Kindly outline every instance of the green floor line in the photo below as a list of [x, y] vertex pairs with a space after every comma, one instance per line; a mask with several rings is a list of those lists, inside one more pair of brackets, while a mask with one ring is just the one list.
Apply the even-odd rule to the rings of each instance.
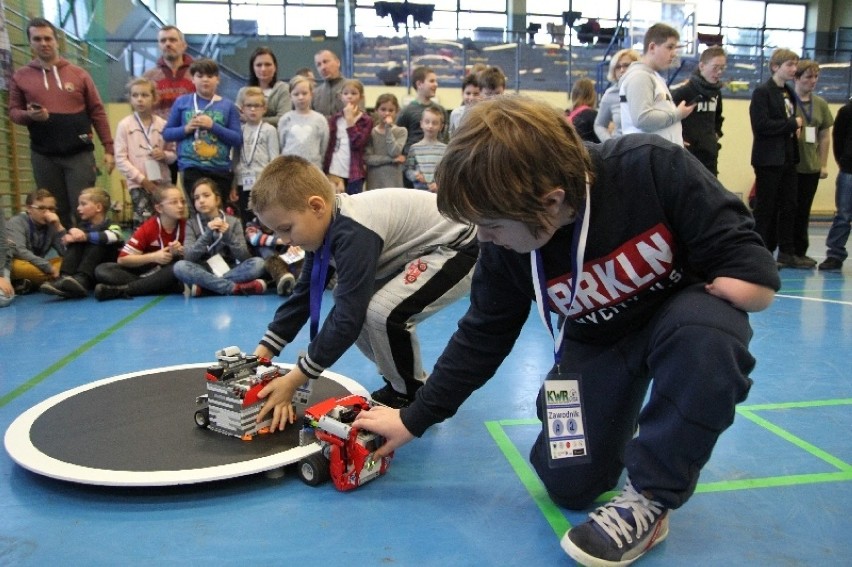
[[852, 471], [844, 471], [842, 472], [820, 473], [810, 473], [759, 478], [743, 479], [732, 481], [723, 481], [699, 483], [696, 489], [696, 493], [709, 493], [789, 486], [797, 486], [833, 482], [843, 482], [852, 481]]
[[846, 405], [852, 405], [852, 398], [838, 398], [840, 399], [817, 400], [794, 402], [772, 403], [739, 406], [736, 411], [761, 411], [785, 409], [823, 407]]
[[844, 472], [852, 472], [852, 465], [807, 442], [765, 419], [747, 410], [742, 410], [737, 413], [777, 435], [787, 441], [804, 450], [815, 457], [824, 461]]
[[164, 299], [167, 296], [159, 296], [105, 330], [50, 366], [15, 389], [0, 397], [0, 408], [37, 385], [54, 373], [73, 361], [118, 330], [138, 317]]
[[[852, 481], [852, 466], [813, 446], [743, 408], [738, 408], [744, 417], [762, 426], [815, 456], [840, 469], [840, 472], [812, 473], [698, 483], [695, 494], [713, 493], [742, 490], [806, 485], [823, 483]], [[486, 427], [499, 448], [555, 533], [560, 538], [571, 526], [563, 512], [550, 498], [538, 477], [506, 433], [504, 427], [519, 426], [540, 426], [539, 419], [507, 419], [503, 420], [485, 422]], [[811, 402], [793, 402], [786, 404], [769, 404], [773, 410], [779, 407], [819, 407], [852, 403], [850, 400], [826, 400]], [[615, 495], [614, 491], [597, 498], [596, 502], [605, 502]]]
[[[557, 536], [561, 538], [571, 526], [561, 510], [552, 502], [539, 478], [529, 466], [515, 445], [507, 436], [503, 427], [504, 422], [489, 421], [485, 423], [486, 427], [498, 446], [526, 489]], [[540, 423], [536, 419], [533, 423]]]

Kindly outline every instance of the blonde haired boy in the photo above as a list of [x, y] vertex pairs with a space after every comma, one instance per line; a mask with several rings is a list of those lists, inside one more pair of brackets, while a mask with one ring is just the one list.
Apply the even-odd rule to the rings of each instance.
[[[336, 194], [323, 172], [302, 158], [282, 155], [265, 168], [252, 191], [251, 205], [260, 222], [272, 229], [285, 245], [302, 247], [307, 255], [293, 294], [277, 311], [255, 353], [268, 358], [279, 355], [310, 318], [312, 336], [307, 351], [288, 374], [272, 382], [259, 395], [267, 400], [259, 417], [273, 411], [273, 427], [281, 429], [296, 418], [290, 404], [295, 389], [310, 378], [316, 378], [354, 344], [375, 363], [387, 386], [372, 393], [374, 400], [397, 408], [408, 404], [426, 379], [416, 331], [418, 323], [466, 294], [478, 252], [473, 226], [449, 221], [438, 212], [434, 193], [396, 188], [373, 190], [353, 195]], [[333, 291], [334, 306], [320, 326], [318, 306], [329, 279], [336, 274], [338, 282]]]

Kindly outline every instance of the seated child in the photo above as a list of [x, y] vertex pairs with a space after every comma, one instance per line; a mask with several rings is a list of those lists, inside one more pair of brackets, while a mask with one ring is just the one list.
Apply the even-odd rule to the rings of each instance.
[[423, 109], [420, 125], [423, 132], [423, 138], [410, 146], [407, 158], [405, 176], [412, 182], [415, 189], [422, 189], [437, 192], [437, 186], [434, 182], [434, 177], [437, 166], [443, 156], [447, 146], [438, 140], [438, 136], [443, 129], [444, 115], [443, 111], [436, 107], [428, 106]]
[[56, 281], [43, 283], [39, 288], [41, 292], [65, 298], [85, 298], [95, 285], [95, 268], [106, 261], [114, 261], [123, 242], [123, 235], [119, 226], [110, 223], [107, 217], [110, 207], [110, 197], [105, 189], [93, 187], [82, 190], [78, 200], [77, 213], [80, 220], [79, 227], [70, 228], [62, 239], [67, 248], [61, 267], [60, 276]]
[[184, 284], [190, 297], [199, 297], [209, 291], [220, 295], [248, 295], [263, 294], [266, 290], [266, 284], [262, 278], [265, 272], [263, 259], [251, 256], [247, 246], [240, 220], [222, 211], [222, 200], [213, 180], [206, 178], [197, 179], [192, 191], [196, 213], [188, 222], [184, 259], [177, 262], [174, 268], [175, 277]]
[[[373, 400], [396, 407], [407, 405], [426, 379], [417, 336], [417, 324], [467, 294], [478, 252], [477, 239], [471, 225], [447, 221], [438, 211], [435, 194], [400, 188], [377, 189], [354, 195], [336, 194], [321, 172], [306, 161], [295, 157], [278, 157], [264, 171], [251, 194], [254, 213], [282, 239], [306, 250], [305, 264], [292, 296], [279, 308], [254, 353], [269, 358], [279, 354], [310, 318], [311, 340], [306, 353], [289, 373], [272, 381], [260, 394], [269, 398], [260, 414], [264, 414], [274, 407], [273, 429], [283, 428], [293, 417], [289, 403], [296, 388], [332, 365], [354, 343], [375, 365], [388, 385], [372, 393]], [[339, 280], [333, 292], [334, 305], [320, 328], [319, 316], [324, 287], [335, 272]]]
[[156, 214], [141, 225], [126, 243], [119, 254], [117, 261], [100, 264], [95, 270], [95, 277], [99, 283], [95, 286], [94, 295], [100, 301], [120, 298], [129, 299], [135, 296], [177, 293], [184, 287], [173, 275], [174, 262], [183, 256], [183, 242], [186, 236], [186, 201], [182, 190], [173, 186], [155, 189], [152, 195]]
[[254, 254], [264, 259], [264, 266], [276, 287], [277, 294], [282, 296], [291, 295], [303, 263], [304, 253], [299, 247], [287, 245], [255, 217], [247, 223], [245, 233], [246, 239]]
[[[36, 289], [43, 283], [59, 277], [62, 257], [65, 253], [65, 246], [61, 238], [67, 233], [58, 216], [56, 198], [46, 189], [38, 189], [28, 194], [25, 201], [27, 210], [9, 219], [6, 229], [6, 237], [11, 250], [11, 280], [17, 294], [26, 294]], [[56, 255], [49, 258], [51, 251]]]
[[11, 283], [8, 266], [9, 262], [8, 257], [8, 242], [5, 236], [6, 232], [5, 225], [5, 216], [0, 212], [0, 308], [8, 306], [13, 300], [15, 295], [14, 288]]

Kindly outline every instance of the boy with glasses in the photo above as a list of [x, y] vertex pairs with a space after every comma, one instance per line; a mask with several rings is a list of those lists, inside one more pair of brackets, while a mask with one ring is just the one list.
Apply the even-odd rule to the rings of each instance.
[[[46, 189], [37, 189], [26, 196], [26, 211], [12, 217], [6, 226], [6, 235], [11, 251], [11, 280], [17, 294], [27, 294], [42, 284], [59, 277], [62, 258], [66, 250], [62, 240], [66, 233], [57, 213], [57, 203], [52, 193]], [[56, 254], [48, 258], [52, 250]]]

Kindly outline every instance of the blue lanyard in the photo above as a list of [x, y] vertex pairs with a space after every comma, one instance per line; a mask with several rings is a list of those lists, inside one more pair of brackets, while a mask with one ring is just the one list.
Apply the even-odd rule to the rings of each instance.
[[796, 93], [795, 98], [798, 105], [801, 109], [802, 113], [806, 120], [806, 125], [810, 125], [812, 120], [813, 112], [813, 95], [811, 98], [808, 102], [809, 102], [809, 108], [807, 111], [803, 102]]
[[310, 297], [310, 340], [314, 339], [318, 331], [322, 299], [326, 283], [327, 274], [330, 260], [330, 226], [328, 231], [327, 231], [321, 248], [315, 252], [311, 272]]
[[[556, 366], [560, 364], [564, 348], [563, 338], [567, 321], [562, 324], [557, 335], [554, 331], [549, 310], [549, 302], [546, 297], [547, 281], [540, 249], [536, 249], [531, 254], [532, 278], [539, 314], [545, 326], [554, 340], [554, 359]], [[571, 257], [574, 263], [572, 275], [571, 292], [570, 300], [566, 312], [570, 312], [576, 298], [580, 277], [583, 269], [585, 250], [587, 242], [590, 214], [590, 188], [587, 181], [585, 202], [577, 213], [574, 224], [571, 247]]]

